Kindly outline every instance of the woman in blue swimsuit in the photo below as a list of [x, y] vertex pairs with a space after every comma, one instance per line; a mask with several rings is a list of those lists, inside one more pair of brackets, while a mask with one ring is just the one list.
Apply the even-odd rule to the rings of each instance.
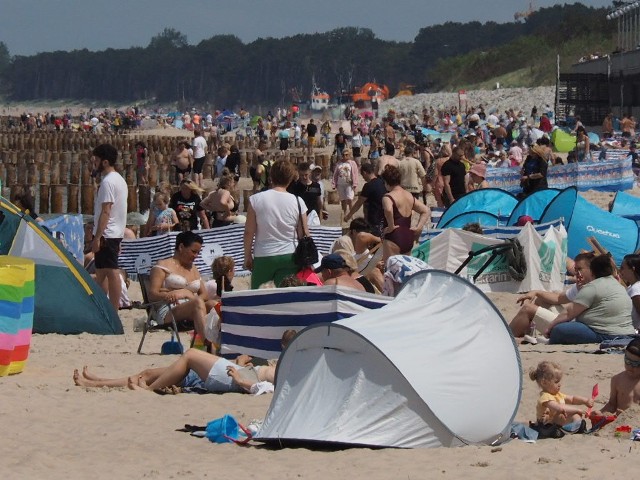
[[[387, 165], [381, 176], [388, 192], [382, 199], [382, 203], [384, 215], [383, 244], [383, 259], [385, 263], [389, 256], [410, 253], [415, 241], [425, 225], [430, 219], [431, 213], [429, 208], [422, 202], [414, 198], [412, 194], [401, 187], [401, 173], [397, 166]], [[419, 213], [419, 218], [415, 227], [411, 228], [412, 212]]]

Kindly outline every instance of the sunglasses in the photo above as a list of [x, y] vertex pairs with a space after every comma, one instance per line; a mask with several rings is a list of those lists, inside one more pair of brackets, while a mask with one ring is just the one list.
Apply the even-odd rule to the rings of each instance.
[[624, 360], [625, 364], [630, 366], [634, 368], [640, 367], [640, 360], [634, 360], [630, 359], [625, 353]]

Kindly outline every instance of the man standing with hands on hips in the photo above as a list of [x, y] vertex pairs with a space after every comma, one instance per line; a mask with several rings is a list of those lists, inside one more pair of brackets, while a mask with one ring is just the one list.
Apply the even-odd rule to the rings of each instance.
[[111, 144], [100, 144], [92, 151], [93, 176], [102, 176], [94, 201], [94, 236], [91, 247], [95, 255], [96, 278], [98, 283], [108, 295], [111, 303], [118, 312], [121, 291], [121, 283], [118, 268], [118, 256], [126, 225], [128, 191], [126, 182], [120, 174], [116, 172], [115, 168], [118, 152]]

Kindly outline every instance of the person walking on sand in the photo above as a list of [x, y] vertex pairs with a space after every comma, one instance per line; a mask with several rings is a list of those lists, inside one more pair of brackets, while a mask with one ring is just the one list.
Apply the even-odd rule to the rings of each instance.
[[443, 179], [443, 183], [444, 187], [442, 199], [444, 206], [448, 208], [452, 204], [461, 197], [466, 194], [466, 186], [465, 182], [466, 174], [466, 170], [463, 162], [464, 158], [464, 151], [459, 146], [453, 150], [451, 157], [442, 165], [441, 172]]
[[94, 236], [91, 246], [91, 251], [95, 254], [96, 280], [108, 295], [111, 303], [117, 312], [119, 308], [121, 292], [121, 283], [118, 265], [118, 256], [126, 225], [128, 188], [124, 179], [115, 169], [118, 152], [111, 144], [100, 144], [92, 151], [92, 163], [94, 175], [100, 175], [101, 179], [94, 202]]
[[311, 118], [307, 126], [308, 143], [307, 144], [307, 154], [309, 157], [313, 155], [313, 149], [316, 144], [316, 136], [319, 128], [315, 125], [313, 117]]
[[[381, 177], [384, 181], [388, 193], [382, 198], [382, 205], [384, 214], [383, 233], [383, 255], [384, 263], [391, 255], [408, 255], [413, 247], [414, 243], [418, 238], [425, 224], [430, 220], [431, 212], [429, 208], [401, 187], [401, 173], [397, 167], [389, 165], [385, 169]], [[413, 212], [419, 213], [419, 218], [415, 227], [411, 227]]]
[[344, 149], [339, 160], [336, 164], [334, 171], [332, 182], [332, 186], [337, 190], [341, 205], [344, 217], [352, 207], [355, 194], [358, 184], [358, 166], [352, 158], [352, 154], [350, 149]]
[[194, 132], [194, 137], [192, 146], [193, 152], [193, 179], [196, 183], [198, 187], [203, 188], [203, 167], [205, 162], [207, 150], [207, 143], [203, 135], [202, 130], [198, 127]]
[[391, 165], [397, 167], [399, 166], [398, 160], [395, 157], [395, 148], [394, 144], [386, 141], [384, 146], [385, 154], [380, 157], [376, 165], [375, 164], [376, 175], [381, 176], [385, 169], [386, 165]]
[[382, 204], [382, 199], [387, 192], [385, 185], [384, 180], [376, 176], [373, 165], [369, 163], [361, 165], [361, 173], [366, 182], [361, 191], [356, 202], [345, 216], [343, 221], [348, 222], [354, 214], [362, 206], [364, 206], [364, 216], [371, 229], [371, 233], [381, 238], [382, 234], [382, 225], [384, 220], [384, 216]]
[[420, 161], [413, 156], [415, 151], [413, 145], [406, 145], [404, 152], [404, 156], [398, 160], [398, 165], [401, 175], [401, 187], [412, 194], [416, 198], [420, 198], [421, 195], [426, 188], [426, 172]]

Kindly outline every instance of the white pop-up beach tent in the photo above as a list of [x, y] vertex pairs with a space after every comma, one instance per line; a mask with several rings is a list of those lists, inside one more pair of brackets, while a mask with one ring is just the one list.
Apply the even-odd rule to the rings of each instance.
[[506, 439], [519, 403], [522, 378], [518, 351], [504, 318], [483, 293], [464, 279], [444, 271], [428, 270], [412, 276], [396, 298], [387, 306], [356, 315], [348, 319], [310, 326], [299, 333], [281, 356], [277, 367], [275, 393], [263, 424], [256, 437], [258, 441], [283, 443], [317, 442], [367, 446], [412, 448], [498, 443]]

